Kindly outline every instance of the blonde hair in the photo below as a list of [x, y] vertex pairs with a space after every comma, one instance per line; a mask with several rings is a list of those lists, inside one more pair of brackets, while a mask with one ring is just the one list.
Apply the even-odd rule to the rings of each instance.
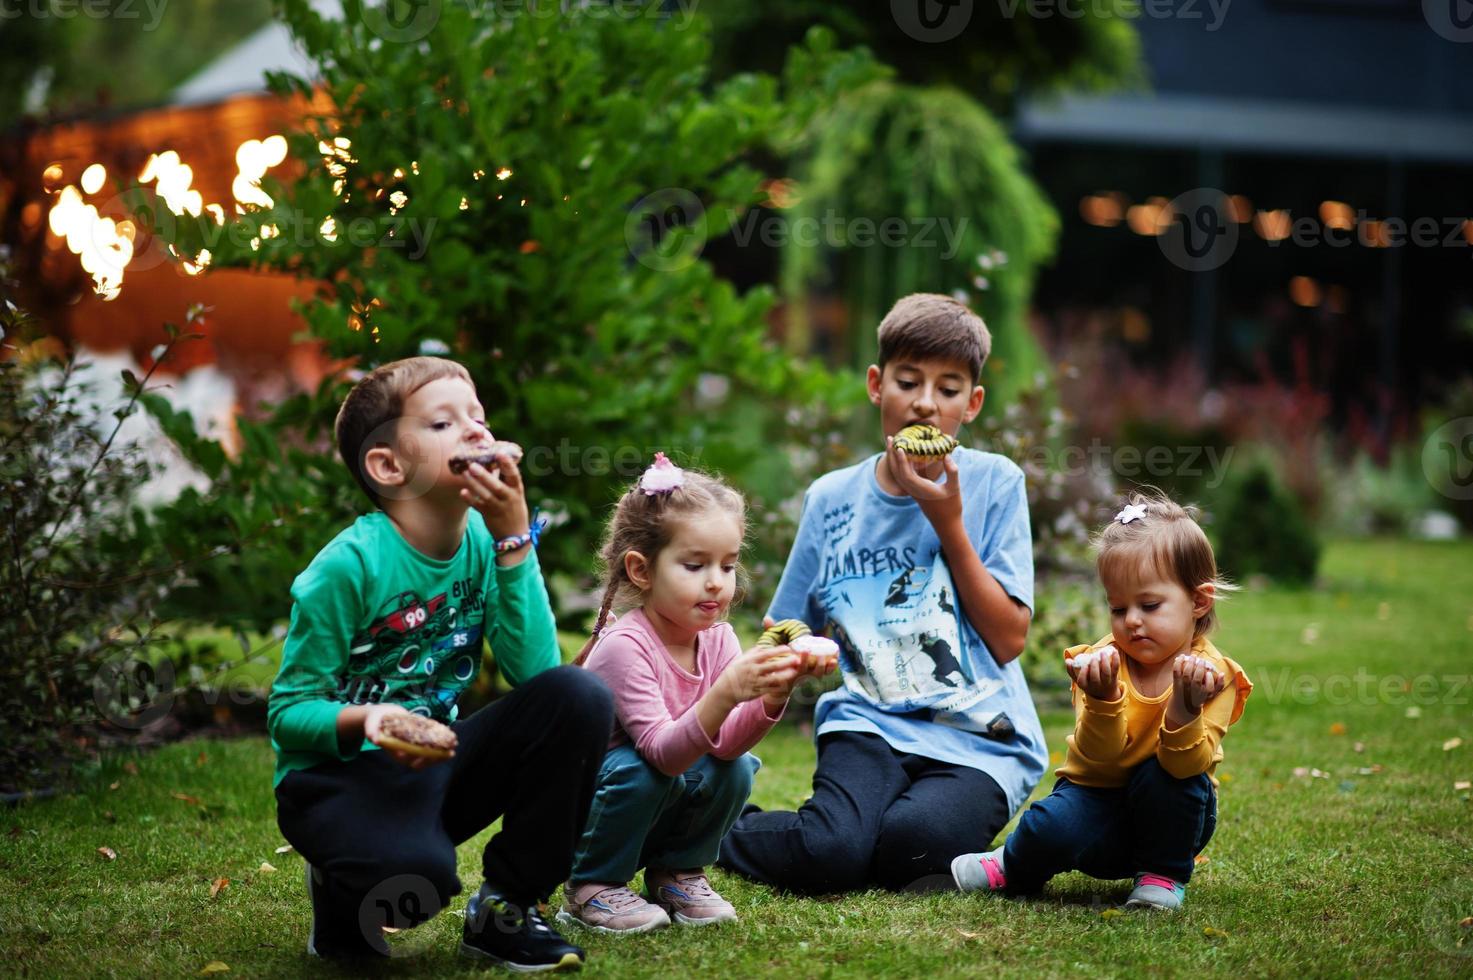
[[[718, 478], [685, 468], [681, 486], [669, 492], [646, 494], [637, 481], [620, 498], [609, 521], [598, 558], [602, 569], [603, 599], [592, 634], [574, 663], [583, 664], [604, 627], [612, 608], [631, 608], [643, 602], [645, 593], [628, 577], [624, 557], [631, 551], [640, 553], [652, 567], [659, 553], [673, 540], [675, 523], [715, 511], [734, 517], [744, 538], [746, 529], [746, 504], [741, 494]], [[744, 575], [738, 565], [738, 599], [744, 588]]]
[[[1101, 580], [1123, 573], [1133, 574], [1144, 568], [1151, 568], [1180, 585], [1192, 596], [1204, 585], [1211, 585], [1218, 601], [1239, 588], [1219, 575], [1211, 543], [1197, 521], [1197, 509], [1181, 506], [1153, 487], [1130, 494], [1126, 505], [1144, 507], [1145, 514], [1126, 523], [1112, 519], [1095, 537], [1097, 573]], [[1203, 636], [1217, 627], [1215, 604], [1195, 623], [1194, 636]]]
[[426, 384], [447, 377], [460, 378], [473, 385], [469, 372], [461, 364], [443, 358], [420, 356], [390, 362], [372, 370], [356, 384], [346, 397], [336, 418], [335, 437], [340, 456], [358, 484], [376, 506], [381, 507], [381, 498], [374, 485], [363, 470], [363, 461], [368, 451], [387, 442], [381, 429], [402, 416], [406, 399]]
[[882, 370], [889, 361], [905, 357], [954, 361], [967, 365], [974, 385], [979, 382], [983, 367], [991, 349], [991, 335], [982, 318], [964, 304], [946, 295], [917, 293], [899, 299], [882, 321], [878, 329], [878, 366]]

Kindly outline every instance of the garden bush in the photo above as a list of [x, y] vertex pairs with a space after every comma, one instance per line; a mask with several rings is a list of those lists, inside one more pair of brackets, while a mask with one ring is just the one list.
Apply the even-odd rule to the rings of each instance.
[[1219, 568], [1229, 577], [1240, 580], [1257, 574], [1288, 583], [1306, 583], [1314, 579], [1321, 551], [1321, 544], [1302, 506], [1294, 495], [1284, 488], [1270, 467], [1264, 461], [1254, 461], [1230, 484], [1220, 516], [1214, 527]]

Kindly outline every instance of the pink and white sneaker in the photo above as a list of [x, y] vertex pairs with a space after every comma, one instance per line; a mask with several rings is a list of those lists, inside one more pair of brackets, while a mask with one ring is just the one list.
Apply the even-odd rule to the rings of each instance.
[[963, 892], [984, 891], [999, 891], [1006, 887], [1006, 878], [1003, 856], [1004, 848], [1000, 847], [990, 852], [962, 854], [955, 858], [951, 864], [952, 876], [959, 890]]
[[559, 924], [576, 925], [599, 933], [612, 934], [637, 934], [649, 932], [670, 925], [670, 918], [662, 908], [651, 904], [623, 884], [613, 883], [586, 882], [576, 885], [569, 883], [565, 889], [563, 905], [556, 917]]
[[665, 910], [676, 924], [687, 926], [707, 926], [738, 919], [734, 907], [713, 889], [704, 871], [700, 869], [671, 872], [647, 869], [645, 874], [646, 894], [649, 900]]

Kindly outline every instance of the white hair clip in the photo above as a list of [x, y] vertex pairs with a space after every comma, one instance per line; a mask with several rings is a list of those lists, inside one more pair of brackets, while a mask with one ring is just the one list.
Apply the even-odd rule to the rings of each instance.
[[648, 496], [671, 492], [681, 486], [684, 480], [684, 471], [668, 460], [664, 453], [656, 452], [654, 463], [642, 475], [638, 486]]
[[1120, 512], [1116, 514], [1114, 520], [1124, 524], [1128, 524], [1137, 519], [1144, 519], [1147, 515], [1147, 506], [1143, 504], [1131, 504], [1124, 507]]

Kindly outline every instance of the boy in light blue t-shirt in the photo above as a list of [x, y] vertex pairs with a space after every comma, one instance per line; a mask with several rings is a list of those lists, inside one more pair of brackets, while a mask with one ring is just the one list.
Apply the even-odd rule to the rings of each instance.
[[949, 863], [956, 854], [985, 850], [1039, 781], [1048, 759], [1043, 734], [1019, 663], [1032, 613], [1034, 564], [1023, 472], [1000, 455], [960, 447], [942, 461], [915, 460], [893, 445], [893, 437], [908, 424], [930, 424], [951, 435], [980, 413], [985, 393], [978, 382], [991, 342], [981, 318], [950, 297], [920, 294], [901, 299], [879, 326], [879, 362], [868, 369], [868, 397], [879, 409], [887, 450], [816, 480], [806, 494], [797, 537], [769, 612], [772, 619], [798, 618], [839, 642], [843, 686], [819, 699], [815, 721], [818, 755], [812, 797], [797, 811], [763, 812], [750, 805], [722, 843], [721, 866], [780, 888], [809, 893], [950, 884]]

